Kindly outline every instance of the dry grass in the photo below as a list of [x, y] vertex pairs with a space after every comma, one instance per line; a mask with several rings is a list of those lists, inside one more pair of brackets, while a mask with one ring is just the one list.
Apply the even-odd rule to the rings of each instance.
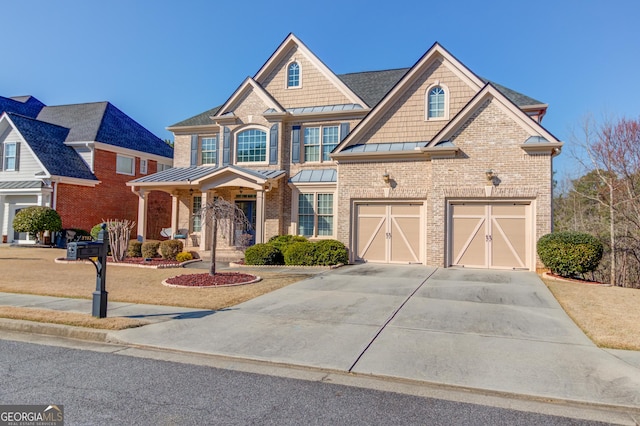
[[[167, 287], [161, 284], [162, 280], [177, 275], [191, 273], [200, 273], [204, 271], [179, 268], [171, 269], [152, 269], [109, 265], [107, 269], [107, 288], [109, 301], [177, 306], [216, 310], [235, 305], [301, 280], [310, 276], [303, 274], [283, 274], [260, 271], [259, 275], [264, 279], [258, 283], [242, 286], [204, 289]], [[90, 264], [56, 264], [53, 259], [66, 256], [65, 250], [57, 249], [10, 247], [0, 247], [0, 292], [23, 293], [53, 296], [90, 299], [95, 288], [96, 274], [94, 266]], [[242, 272], [255, 273], [250, 271], [243, 268]]]
[[628, 288], [602, 286], [557, 280], [552, 278], [545, 278], [544, 281], [563, 308], [574, 321], [594, 343], [601, 347], [619, 349], [640, 350], [640, 290]]
[[39, 309], [22, 307], [0, 306], [0, 318], [16, 319], [39, 322], [59, 324], [100, 329], [113, 330], [120, 330], [128, 328], [139, 327], [150, 323], [145, 321], [127, 318], [95, 318], [86, 314], [58, 311], [46, 309]]

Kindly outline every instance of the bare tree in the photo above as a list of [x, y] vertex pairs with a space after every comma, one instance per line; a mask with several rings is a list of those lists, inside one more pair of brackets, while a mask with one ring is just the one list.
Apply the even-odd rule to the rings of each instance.
[[131, 230], [135, 227], [135, 222], [127, 220], [102, 220], [106, 225], [106, 229], [108, 233], [111, 254], [114, 262], [120, 262], [126, 257]]
[[209, 274], [213, 276], [216, 272], [216, 261], [217, 239], [218, 232], [224, 235], [229, 235], [235, 229], [247, 230], [251, 228], [251, 224], [242, 210], [235, 203], [224, 200], [222, 197], [216, 197], [211, 201], [207, 202], [197, 214], [201, 216], [203, 221], [210, 223], [210, 228], [212, 245], [211, 250], [211, 264]]
[[[584, 198], [598, 203], [607, 209], [608, 216], [610, 255], [610, 283], [617, 286], [618, 268], [618, 260], [617, 255], [620, 250], [618, 237], [625, 229], [624, 238], [633, 241], [635, 248], [640, 247], [640, 120], [621, 119], [616, 122], [606, 120], [598, 125], [593, 118], [589, 117], [584, 122], [582, 135], [574, 140], [580, 152], [574, 153], [574, 157], [597, 181], [598, 190], [585, 190], [574, 185], [574, 191]], [[627, 224], [632, 224], [631, 229]]]

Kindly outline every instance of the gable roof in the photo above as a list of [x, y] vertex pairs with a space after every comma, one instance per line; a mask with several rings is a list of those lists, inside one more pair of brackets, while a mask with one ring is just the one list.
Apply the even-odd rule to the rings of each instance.
[[276, 112], [284, 112], [284, 110], [280, 104], [259, 84], [252, 78], [248, 77], [236, 90], [220, 109], [216, 112], [215, 116], [218, 117], [230, 111], [228, 109], [243, 95], [250, 91], [256, 93], [261, 100], [267, 105], [268, 109], [272, 109]]
[[482, 103], [486, 100], [491, 98], [496, 99], [506, 112], [510, 114], [512, 118], [530, 133], [542, 136], [546, 142], [559, 144], [557, 145], [562, 147], [562, 143], [553, 135], [544, 128], [541, 124], [534, 120], [525, 113], [512, 101], [503, 94], [503, 93], [490, 83], [487, 83], [467, 104], [463, 109], [440, 130], [429, 143], [426, 147], [433, 147], [444, 141], [448, 140], [467, 119], [472, 116]]
[[108, 102], [98, 102], [79, 104], [44, 107], [37, 116], [38, 120], [48, 123], [63, 126], [70, 130], [65, 142], [86, 142], [95, 141], [119, 147], [157, 155], [169, 158], [173, 158], [173, 151], [171, 147], [127, 115]]
[[295, 47], [302, 54], [330, 81], [346, 98], [350, 100], [350, 103], [359, 104], [363, 103], [362, 99], [354, 92], [341, 80], [337, 77], [335, 73], [300, 40], [293, 33], [289, 33], [288, 35], [255, 75], [254, 80], [260, 84], [264, 83], [263, 79], [277, 66], [281, 58], [291, 49]]
[[[297, 44], [301, 49], [329, 72], [340, 80], [348, 89], [365, 103], [367, 107], [372, 108], [379, 104], [386, 95], [399, 83], [401, 79], [431, 52], [435, 50], [456, 62], [459, 68], [474, 80], [479, 90], [485, 83], [490, 83], [500, 91], [510, 100], [520, 108], [535, 106], [547, 106], [544, 103], [494, 82], [476, 75], [463, 65], [452, 55], [436, 42], [413, 67], [350, 73], [335, 75], [293, 34], [289, 34], [254, 77], [254, 80], [258, 80], [265, 75], [277, 63], [276, 59], [293, 43]], [[183, 120], [168, 127], [170, 129], [177, 127], [214, 125], [210, 117], [219, 114], [222, 104], [197, 115]], [[324, 105], [310, 105], [306, 108], [317, 108], [324, 107]], [[241, 89], [237, 89], [226, 103]]]
[[45, 105], [37, 99], [31, 96], [23, 96], [8, 98], [0, 96], [0, 114], [3, 112], [10, 112], [33, 118], [35, 118]]
[[50, 175], [92, 180], [98, 180], [74, 149], [64, 144], [70, 130], [64, 127], [47, 123], [29, 117], [7, 112], [7, 116], [43, 166]]

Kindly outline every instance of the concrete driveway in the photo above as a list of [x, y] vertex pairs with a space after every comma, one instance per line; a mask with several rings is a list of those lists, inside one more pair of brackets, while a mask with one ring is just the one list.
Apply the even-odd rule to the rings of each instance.
[[341, 268], [321, 274], [228, 309], [199, 318], [165, 322], [111, 333], [116, 339], [129, 343], [381, 376], [385, 376], [534, 396], [640, 407], [640, 370], [595, 346], [571, 321], [535, 273], [527, 272], [432, 268], [416, 265], [386, 265], [365, 264]]

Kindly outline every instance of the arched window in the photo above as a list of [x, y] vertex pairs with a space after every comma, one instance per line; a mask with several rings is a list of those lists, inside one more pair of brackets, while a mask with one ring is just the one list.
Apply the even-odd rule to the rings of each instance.
[[300, 66], [297, 62], [293, 62], [288, 66], [287, 77], [287, 87], [290, 88], [300, 87]]
[[237, 134], [237, 154], [236, 158], [238, 163], [249, 162], [266, 162], [267, 142], [266, 132], [256, 129], [250, 129]]
[[428, 95], [428, 112], [427, 119], [438, 118], [445, 118], [445, 100], [446, 94], [444, 89], [440, 86], [435, 86], [429, 90]]

